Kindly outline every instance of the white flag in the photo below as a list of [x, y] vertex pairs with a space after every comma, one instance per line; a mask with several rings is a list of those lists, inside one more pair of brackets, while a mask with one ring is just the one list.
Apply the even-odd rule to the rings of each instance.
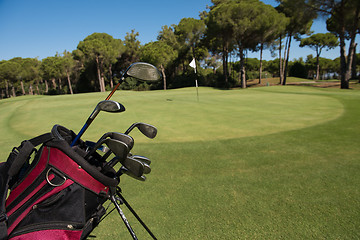
[[195, 58], [193, 58], [193, 59], [189, 65], [191, 65], [189, 66], [193, 68], [196, 69], [196, 65]]

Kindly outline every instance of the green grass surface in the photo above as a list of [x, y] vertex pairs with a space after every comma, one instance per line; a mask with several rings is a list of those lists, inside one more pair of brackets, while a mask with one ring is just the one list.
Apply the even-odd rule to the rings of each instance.
[[[227, 91], [199, 88], [200, 102], [196, 100], [195, 88], [163, 91], [139, 92], [119, 91], [111, 98], [124, 104], [128, 111], [119, 114], [101, 113], [84, 135], [84, 139], [95, 140], [107, 131], [123, 131], [133, 122], [142, 121], [158, 126], [159, 133], [157, 138], [149, 140], [134, 131], [135, 145], [133, 153], [148, 156], [152, 161], [152, 171], [146, 182], [138, 182], [124, 175], [120, 184], [127, 199], [153, 231], [161, 239], [360, 239], [360, 148], [359, 144], [360, 90], [321, 89], [306, 87], [279, 86]], [[106, 97], [106, 92], [71, 96], [51, 96], [21, 97], [0, 101], [0, 157], [5, 160], [10, 150], [22, 140], [49, 131], [54, 124], [61, 124], [77, 132], [81, 127], [97, 103]], [[131, 239], [119, 216], [114, 212], [93, 232], [100, 239]], [[136, 221], [125, 211], [140, 240], [149, 238]]]

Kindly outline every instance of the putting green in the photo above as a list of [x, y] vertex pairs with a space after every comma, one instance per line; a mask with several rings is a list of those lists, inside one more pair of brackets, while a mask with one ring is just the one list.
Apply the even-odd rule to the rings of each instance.
[[[282, 92], [285, 87], [273, 87], [242, 90], [216, 90], [209, 88], [199, 88], [199, 101], [197, 101], [195, 88], [163, 91], [139, 92], [118, 91], [111, 99], [123, 103], [127, 110], [123, 113], [115, 114], [107, 113], [100, 113], [86, 133], [83, 138], [95, 141], [106, 131], [124, 131], [132, 122], [145, 122], [155, 125], [159, 131], [156, 142], [178, 142], [215, 140], [264, 135], [308, 127], [338, 118], [343, 112], [343, 105], [336, 99], [323, 94], [321, 90], [314, 90], [307, 88], [286, 87], [286, 92]], [[11, 134], [18, 137], [31, 137], [49, 131], [54, 124], [61, 124], [78, 132], [97, 103], [106, 97], [106, 93], [94, 93], [69, 96], [53, 96], [23, 97], [2, 102], [0, 110], [2, 125], [8, 128], [1, 130], [3, 134]], [[150, 142], [144, 137], [138, 137], [138, 131], [133, 131], [132, 134], [138, 142]]]
[[[200, 89], [200, 101], [196, 103], [195, 92], [189, 92], [187, 96], [174, 94], [170, 99], [172, 100], [163, 104], [162, 108], [167, 108], [161, 112], [155, 110], [153, 116], [156, 126], [159, 126], [159, 136], [158, 141], [203, 141], [265, 135], [283, 131], [286, 131], [308, 127], [338, 118], [343, 112], [343, 105], [336, 99], [331, 97], [309, 93], [300, 94], [296, 93], [267, 92], [266, 89], [251, 89], [243, 91], [217, 91]], [[153, 111], [150, 107], [149, 111]]]

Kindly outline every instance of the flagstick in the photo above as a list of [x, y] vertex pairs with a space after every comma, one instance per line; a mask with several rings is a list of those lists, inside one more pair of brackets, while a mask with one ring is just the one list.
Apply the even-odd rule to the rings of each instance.
[[[195, 80], [196, 86], [197, 96], [197, 100], [199, 103], [199, 99], [198, 88], [198, 82], [196, 78]], [[195, 69], [195, 74], [197, 78], [196, 66]]]
[[[196, 63], [196, 61], [194, 57], [193, 59], [189, 65], [193, 68], [194, 68], [195, 72], [195, 77], [197, 78]], [[198, 82], [196, 78], [195, 80], [197, 95], [197, 101], [199, 101], [198, 86]]]

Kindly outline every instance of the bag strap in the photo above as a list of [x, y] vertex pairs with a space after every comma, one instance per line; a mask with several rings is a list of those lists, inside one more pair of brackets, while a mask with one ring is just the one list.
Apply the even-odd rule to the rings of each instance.
[[54, 139], [53, 135], [50, 133], [46, 133], [31, 139], [23, 141], [19, 147], [14, 147], [8, 158], [6, 162], [0, 163], [0, 240], [6, 240], [8, 236], [7, 233], [7, 218], [5, 206], [9, 185], [9, 183], [12, 177], [17, 175], [23, 165], [28, 159], [34, 150], [35, 147], [39, 145]]
[[53, 139], [53, 137], [51, 133], [47, 133], [31, 139], [23, 141], [19, 147], [15, 147], [10, 154], [7, 161], [9, 165], [8, 175], [11, 177], [15, 176], [19, 171], [23, 165], [27, 160], [31, 154], [34, 150], [35, 147], [41, 144], [51, 140]]

